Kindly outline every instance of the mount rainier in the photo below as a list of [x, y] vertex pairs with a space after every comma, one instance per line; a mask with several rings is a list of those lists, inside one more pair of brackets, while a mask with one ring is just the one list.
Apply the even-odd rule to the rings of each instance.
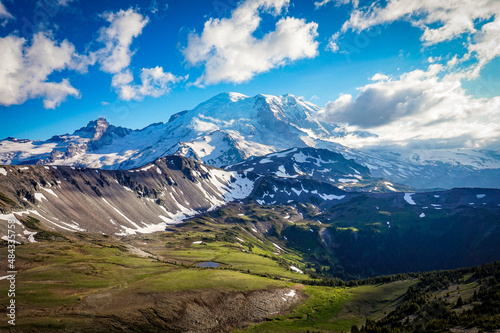
[[349, 148], [337, 142], [348, 135], [363, 138], [377, 136], [373, 133], [357, 130], [345, 124], [321, 122], [319, 118], [322, 108], [292, 95], [275, 96], [267, 95], [258, 95], [251, 97], [236, 93], [222, 93], [202, 103], [193, 109], [174, 114], [167, 123], [156, 123], [139, 130], [134, 130], [111, 125], [103, 118], [89, 122], [87, 126], [77, 130], [72, 134], [57, 135], [45, 141], [19, 140], [11, 137], [0, 141], [0, 164], [22, 165], [27, 164], [61, 165], [107, 169], [130, 169], [143, 166], [167, 155], [179, 155], [191, 158], [212, 166], [222, 167], [238, 163], [255, 156], [262, 156], [293, 148], [319, 148], [331, 150], [368, 168], [374, 177], [382, 177], [393, 182], [418, 188], [487, 187], [498, 187], [497, 181], [500, 175], [500, 156], [497, 152], [467, 149], [455, 150], [422, 150], [418, 151], [373, 149], [367, 150]]

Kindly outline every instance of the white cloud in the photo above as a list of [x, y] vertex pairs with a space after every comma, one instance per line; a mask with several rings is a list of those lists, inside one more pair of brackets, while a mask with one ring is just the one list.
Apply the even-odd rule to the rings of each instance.
[[[54, 40], [49, 32], [40, 32], [34, 35], [31, 45], [27, 45], [27, 41], [23, 38], [12, 35], [0, 39], [0, 49], [3, 53], [0, 65], [0, 105], [8, 106], [21, 104], [31, 98], [43, 98], [44, 107], [50, 109], [56, 108], [69, 96], [80, 97], [80, 92], [72, 86], [67, 78], [63, 78], [59, 83], [48, 79], [53, 73], [65, 70], [72, 70], [84, 73], [88, 67], [98, 62], [102, 71], [112, 74], [112, 86], [117, 92], [120, 98], [126, 100], [142, 100], [145, 96], [158, 97], [169, 92], [172, 85], [184, 79], [164, 71], [162, 67], [143, 68], [140, 76], [141, 84], [135, 84], [132, 73], [129, 68], [134, 52], [130, 49], [133, 39], [139, 36], [149, 19], [132, 9], [126, 11], [122, 10], [115, 13], [106, 13], [102, 15], [110, 24], [99, 30], [97, 40], [105, 45], [101, 48], [86, 55], [77, 54], [73, 44], [65, 40], [59, 43]], [[62, 6], [66, 5], [75, 0], [61, 0], [57, 3]]]
[[340, 36], [340, 32], [338, 32], [336, 33], [330, 37], [329, 42], [326, 48], [327, 51], [331, 51], [335, 53], [339, 51], [339, 49], [338, 40]]
[[[335, 2], [336, 6], [344, 5], [350, 3], [351, 1], [352, 0], [324, 0], [320, 1], [314, 2], [315, 8], [318, 9], [328, 4], [328, 3]], [[353, 0], [355, 1], [352, 1], [355, 5], [356, 7], [357, 5], [358, 0]]]
[[144, 27], [148, 23], [149, 19], [132, 9], [125, 10], [121, 10], [116, 13], [109, 12], [102, 15], [110, 24], [108, 27], [104, 27], [99, 30], [98, 41], [105, 44], [104, 48], [100, 49], [97, 53], [98, 58], [101, 65], [101, 69], [107, 73], [116, 74], [127, 68], [130, 64], [133, 53], [130, 49], [133, 39], [141, 34]]
[[389, 80], [389, 77], [386, 75], [379, 73], [375, 74], [371, 79], [370, 77], [370, 80], [375, 81], [385, 81]]
[[120, 99], [127, 100], [142, 100], [145, 96], [159, 97], [169, 92], [172, 85], [183, 79], [164, 71], [162, 67], [148, 68], [143, 68], [140, 75], [141, 81], [141, 85], [133, 84], [134, 78], [132, 73], [129, 68], [134, 52], [130, 49], [134, 38], [138, 37], [142, 32], [143, 29], [150, 20], [131, 8], [125, 11], [121, 10], [116, 13], [107, 13], [102, 16], [111, 24], [107, 27], [103, 27], [99, 31], [98, 41], [102, 42], [105, 46], [94, 54], [101, 65], [101, 70], [113, 75], [112, 82], [112, 86], [117, 92]]
[[71, 3], [75, 1], [76, 0], [58, 0], [57, 3], [60, 6], [66, 7], [67, 6]]
[[[345, 32], [350, 29], [359, 32], [381, 24], [389, 23], [399, 20], [407, 20], [413, 25], [423, 30], [421, 38], [425, 45], [431, 45], [455, 39], [466, 34], [472, 36], [468, 42], [468, 53], [462, 60], [466, 60], [473, 56], [477, 57], [478, 63], [463, 77], [472, 78], [477, 78], [481, 69], [490, 61], [500, 55], [500, 2], [496, 0], [479, 0], [475, 1], [463, 0], [444, 0], [440, 1], [430, 0], [415, 1], [411, 0], [389, 0], [384, 7], [378, 2], [362, 8], [354, 8], [348, 21], [344, 23], [341, 31]], [[479, 28], [480, 24], [487, 20], [491, 21]]]
[[314, 4], [316, 9], [320, 8], [320, 7], [324, 6], [333, 0], [323, 0], [321, 1], [315, 2]]
[[46, 34], [40, 32], [34, 35], [31, 45], [26, 45], [26, 39], [11, 35], [0, 39], [0, 50], [2, 50], [2, 60], [0, 64], [0, 104], [6, 106], [22, 104], [29, 98], [43, 98], [44, 108], [53, 109], [60, 105], [68, 96], [79, 97], [79, 91], [72, 86], [67, 78], [57, 82], [49, 81], [49, 76], [55, 72], [67, 69], [75, 70], [82, 69], [77, 63], [80, 56], [75, 52], [75, 48], [72, 44], [65, 40], [59, 44]]
[[10, 19], [14, 19], [14, 16], [8, 12], [8, 11], [4, 5], [3, 4], [1, 0], [0, 1], [0, 24], [1, 26], [5, 26]]
[[260, 40], [252, 35], [259, 28], [261, 21], [261, 11], [271, 12], [278, 16], [288, 5], [290, 0], [245, 0], [231, 14], [231, 18], [215, 19], [211, 18], [205, 23], [203, 31], [200, 35], [193, 33], [189, 35], [187, 45], [182, 51], [187, 62], [192, 65], [205, 65], [204, 74], [197, 80], [195, 84], [213, 84], [221, 82], [228, 82], [239, 83], [247, 81], [257, 74], [299, 59], [315, 57], [318, 53], [317, 49], [318, 44], [315, 40], [317, 33], [317, 24], [313, 22], [308, 23], [304, 20], [290, 17], [282, 18], [276, 23], [276, 29], [266, 34]]
[[335, 101], [328, 102], [322, 115], [323, 120], [343, 122], [366, 129], [372, 129], [380, 137], [367, 139], [349, 138], [343, 143], [359, 145], [382, 144], [397, 144], [402, 145], [429, 140], [434, 140], [444, 147], [450, 148], [463, 147], [482, 147], [500, 143], [500, 97], [488, 98], [475, 98], [466, 94], [459, 80], [452, 76], [438, 77], [445, 67], [433, 63], [426, 71], [417, 70], [404, 74], [394, 81], [379, 73], [371, 79], [376, 81], [360, 88], [358, 96], [342, 95]]
[[171, 91], [170, 90], [172, 85], [184, 79], [167, 72], [167, 73], [164, 72], [162, 67], [156, 66], [158, 67], [147, 69], [149, 68], [143, 68], [140, 76], [141, 78], [141, 85], [136, 85], [132, 83], [133, 77], [129, 72], [121, 73], [114, 76], [112, 84], [117, 90], [121, 99], [129, 101], [130, 100], [142, 100], [145, 96], [158, 97], [162, 96]]

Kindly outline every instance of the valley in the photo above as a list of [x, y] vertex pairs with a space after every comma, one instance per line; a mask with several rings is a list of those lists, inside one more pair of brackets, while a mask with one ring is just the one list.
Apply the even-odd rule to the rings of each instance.
[[[432, 274], [440, 274], [439, 284], [425, 294], [435, 295], [453, 309], [459, 297], [467, 301], [479, 292], [479, 287], [496, 288], [492, 281], [482, 284], [472, 276], [481, 273], [486, 282], [498, 273], [498, 264], [438, 273], [411, 273], [343, 280], [331, 273], [318, 258], [329, 248], [321, 239], [321, 234], [309, 231], [318, 229], [319, 223], [292, 207], [230, 204], [222, 208], [170, 227], [167, 231], [125, 236], [111, 236], [79, 232], [52, 232], [49, 238], [37, 238], [37, 243], [27, 243], [16, 247], [18, 323], [15, 328], [1, 327], [13, 332], [79, 332], [126, 331], [213, 332], [237, 330], [243, 332], [341, 332], [370, 323], [394, 323], [391, 318], [401, 315], [411, 288], [435, 281]], [[40, 222], [26, 217], [20, 220], [27, 229], [44, 233], [32, 227]], [[6, 301], [6, 281], [0, 281], [0, 302]], [[219, 268], [197, 268], [199, 262], [216, 262]], [[350, 266], [344, 266], [344, 272], [356, 273]], [[304, 233], [295, 235], [295, 228], [292, 223]], [[374, 263], [363, 267], [374, 269], [378, 266]], [[341, 258], [335, 266], [345, 265]], [[341, 232], [348, 228], [336, 227]], [[282, 229], [280, 238], [276, 232]]]
[[[334, 141], [346, 135], [369, 136], [374, 134], [352, 130], [348, 125], [320, 123], [314, 116], [321, 108], [292, 96], [247, 96], [231, 93], [218, 95], [192, 110], [173, 115], [168, 123], [154, 124], [138, 131], [113, 126], [101, 118], [69, 135], [56, 136], [44, 142], [9, 138], [0, 142], [0, 216], [1, 250], [7, 255], [9, 227], [15, 229], [16, 275], [17, 325], [0, 327], [11, 332], [385, 332], [413, 331], [440, 332], [442, 328], [458, 332], [465, 329], [492, 331], [499, 322], [494, 304], [498, 289], [500, 250], [500, 193], [495, 156], [470, 152], [468, 164], [454, 163], [449, 153], [443, 163], [409, 161], [408, 156], [350, 149]], [[8, 302], [8, 273], [1, 273], [0, 303]]]

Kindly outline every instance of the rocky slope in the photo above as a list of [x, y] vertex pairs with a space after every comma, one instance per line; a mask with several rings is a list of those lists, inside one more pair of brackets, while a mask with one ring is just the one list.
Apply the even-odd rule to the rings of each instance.
[[[302, 292], [287, 288], [242, 292], [227, 292], [216, 290], [212, 290], [178, 293], [161, 293], [142, 295], [133, 295], [135, 304], [126, 309], [127, 315], [116, 316], [116, 309], [130, 302], [130, 295], [121, 295], [117, 292], [110, 292], [104, 300], [102, 295], [89, 296], [77, 308], [66, 311], [67, 316], [76, 313], [80, 316], [90, 316], [97, 313], [84, 330], [88, 332], [95, 332], [112, 331], [117, 327], [137, 332], [146, 331], [179, 333], [184, 332], [202, 333], [207, 332], [231, 332], [236, 327], [244, 327], [264, 320], [270, 316], [285, 312], [305, 298]], [[79, 332], [82, 326], [74, 329], [66, 328], [65, 332]], [[144, 304], [151, 305], [145, 309]]]
[[[28, 215], [40, 220], [46, 230], [101, 233], [123, 235], [164, 230], [167, 224], [179, 222], [186, 217], [218, 207], [230, 201], [245, 198], [252, 192], [257, 176], [251, 174], [226, 171], [203, 165], [184, 157], [173, 156], [160, 159], [139, 169], [125, 170], [106, 170], [88, 169], [65, 166], [0, 166], [0, 220], [6, 221], [15, 214], [20, 218]], [[24, 236], [20, 228], [18, 231], [25, 239], [30, 237], [27, 232]], [[5, 229], [7, 223], [2, 223], [0, 228]]]

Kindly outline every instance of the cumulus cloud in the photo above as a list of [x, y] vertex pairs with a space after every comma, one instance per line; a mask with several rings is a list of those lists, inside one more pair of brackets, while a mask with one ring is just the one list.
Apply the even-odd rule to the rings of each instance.
[[381, 24], [393, 22], [399, 20], [405, 20], [423, 30], [421, 38], [425, 45], [431, 45], [455, 39], [466, 34], [472, 36], [468, 43], [468, 53], [462, 60], [467, 60], [472, 56], [477, 57], [478, 63], [469, 71], [465, 77], [476, 78], [485, 64], [500, 55], [500, 2], [495, 0], [479, 0], [475, 1], [463, 0], [445, 0], [441, 1], [429, 0], [414, 1], [410, 0], [390, 0], [384, 5], [377, 3], [364, 7], [354, 7], [349, 19], [343, 25], [341, 31], [345, 32], [351, 29], [359, 32]]
[[76, 53], [74, 45], [65, 40], [58, 44], [51, 36], [45, 33], [40, 32], [34, 35], [31, 45], [27, 45], [27, 41], [23, 38], [12, 35], [0, 39], [0, 50], [2, 50], [2, 60], [0, 64], [0, 104], [6, 106], [22, 104], [29, 98], [43, 98], [44, 108], [53, 109], [60, 105], [68, 96], [79, 97], [79, 91], [72, 86], [67, 78], [63, 79], [59, 82], [49, 81], [49, 76], [53, 73], [67, 69], [74, 70], [84, 70], [78, 63], [81, 56]]
[[127, 68], [130, 64], [133, 53], [130, 48], [133, 39], [141, 34], [143, 29], [150, 19], [142, 15], [131, 8], [125, 11], [121, 10], [115, 13], [109, 12], [102, 15], [111, 24], [106, 27], [102, 27], [99, 31], [98, 41], [106, 45], [96, 53], [98, 57], [101, 65], [101, 69], [107, 73], [116, 74]]
[[1, 26], [5, 26], [10, 19], [14, 19], [14, 16], [8, 12], [8, 11], [4, 5], [3, 4], [1, 0], [0, 1], [0, 24]]
[[134, 39], [140, 35], [143, 29], [150, 20], [131, 8], [125, 11], [121, 10], [115, 13], [107, 13], [102, 16], [110, 23], [108, 27], [102, 27], [99, 31], [98, 41], [104, 44], [104, 47], [97, 51], [94, 55], [100, 64], [102, 70], [113, 75], [112, 82], [112, 86], [117, 92], [120, 98], [124, 100], [140, 100], [147, 96], [155, 97], [159, 97], [169, 92], [172, 85], [183, 79], [168, 72], [164, 72], [163, 68], [158, 66], [154, 68], [143, 68], [140, 76], [142, 84], [138, 85], [133, 83], [134, 79], [133, 75], [129, 68], [134, 53], [131, 49], [131, 45]]
[[[3, 53], [0, 65], [0, 105], [8, 106], [22, 104], [28, 99], [43, 98], [44, 108], [53, 109], [59, 106], [69, 96], [80, 97], [80, 91], [73, 87], [67, 78], [63, 78], [59, 83], [50, 78], [53, 73], [69, 70], [85, 73], [89, 66], [99, 63], [101, 70], [112, 75], [112, 86], [122, 100], [140, 100], [147, 96], [158, 97], [168, 93], [174, 84], [185, 79], [164, 71], [162, 67], [142, 68], [140, 76], [140, 84], [134, 83], [134, 77], [129, 67], [134, 53], [131, 49], [132, 40], [139, 36], [149, 19], [132, 9], [119, 11], [115, 13], [107, 12], [101, 16], [109, 22], [109, 26], [103, 27], [98, 31], [97, 41], [103, 44], [98, 50], [87, 54], [78, 54], [75, 50], [75, 46], [66, 40], [59, 42], [54, 40], [50, 32], [37, 32], [29, 45], [26, 39], [13, 35], [0, 38], [0, 49]], [[72, 0], [58, 1], [61, 6], [69, 4]]]
[[317, 24], [313, 22], [308, 23], [304, 20], [291, 17], [281, 18], [276, 24], [276, 29], [266, 34], [260, 40], [252, 34], [259, 28], [261, 21], [261, 12], [270, 12], [276, 15], [280, 14], [289, 5], [289, 0], [245, 0], [233, 11], [230, 18], [216, 19], [212, 18], [207, 21], [201, 34], [191, 33], [188, 37], [188, 44], [182, 51], [187, 62], [192, 65], [205, 65], [204, 73], [195, 83], [199, 85], [226, 82], [240, 83], [247, 81], [257, 74], [299, 59], [308, 58], [314, 58], [318, 53], [317, 49], [318, 43], [314, 40], [317, 36]]
[[133, 84], [133, 77], [129, 70], [118, 74], [113, 77], [112, 86], [116, 88], [121, 99], [126, 101], [133, 100], [142, 100], [145, 96], [159, 97], [164, 95], [170, 91], [172, 85], [184, 79], [168, 72], [164, 72], [162, 67], [158, 66], [154, 68], [143, 68], [140, 76], [141, 80], [141, 85]]
[[364, 145], [377, 142], [386, 144], [393, 143], [405, 145], [411, 142], [433, 140], [448, 148], [453, 147], [474, 147], [490, 145], [499, 142], [500, 134], [500, 97], [488, 98], [475, 98], [467, 94], [463, 88], [460, 81], [455, 78], [447, 76], [439, 79], [439, 75], [443, 70], [443, 66], [438, 64], [431, 64], [426, 71], [416, 70], [402, 75], [394, 80], [382, 74], [378, 74], [371, 78], [376, 81], [360, 88], [356, 98], [349, 94], [341, 95], [337, 100], [328, 102], [321, 116], [325, 121], [346, 122], [360, 128], [374, 130], [380, 138], [370, 138], [362, 142], [350, 142], [350, 144]]

